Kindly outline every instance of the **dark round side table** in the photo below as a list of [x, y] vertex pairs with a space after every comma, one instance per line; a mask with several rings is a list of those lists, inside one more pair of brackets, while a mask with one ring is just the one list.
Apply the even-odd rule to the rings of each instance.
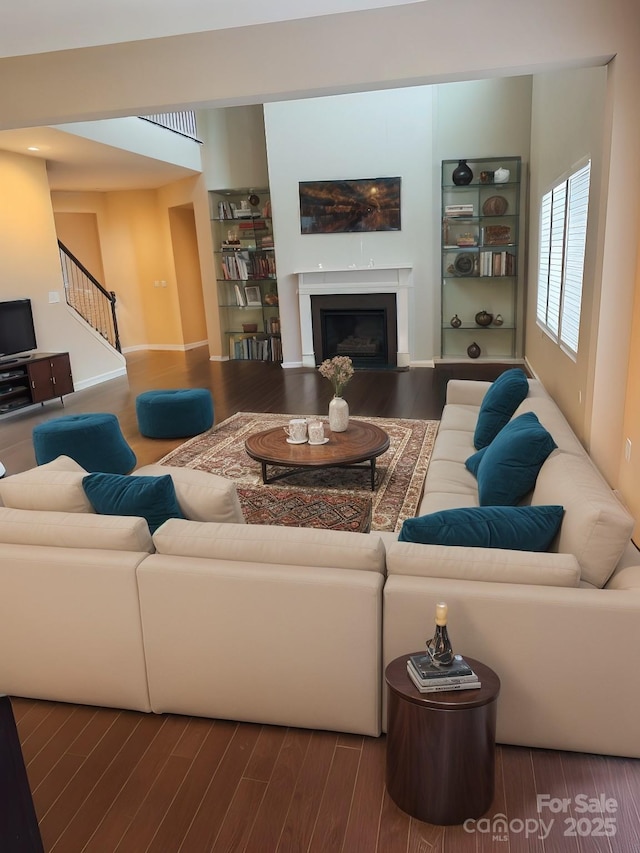
[[388, 702], [386, 785], [390, 796], [401, 809], [419, 820], [440, 825], [462, 824], [468, 818], [478, 818], [489, 809], [494, 795], [495, 739], [497, 700], [500, 689], [500, 679], [488, 666], [463, 655], [478, 677], [482, 685], [481, 689], [420, 693], [406, 673], [407, 653], [388, 664], [385, 672]]

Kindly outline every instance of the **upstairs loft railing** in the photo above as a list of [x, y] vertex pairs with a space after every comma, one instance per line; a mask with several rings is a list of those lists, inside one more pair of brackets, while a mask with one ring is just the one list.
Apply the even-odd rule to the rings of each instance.
[[107, 291], [70, 251], [62, 242], [58, 240], [66, 302], [72, 308], [117, 351], [121, 352], [116, 313], [116, 294], [112, 291]]
[[197, 142], [201, 142], [197, 135], [196, 116], [195, 111], [184, 111], [180, 112], [174, 112], [154, 114], [138, 117], [144, 120], [158, 125], [192, 139]]

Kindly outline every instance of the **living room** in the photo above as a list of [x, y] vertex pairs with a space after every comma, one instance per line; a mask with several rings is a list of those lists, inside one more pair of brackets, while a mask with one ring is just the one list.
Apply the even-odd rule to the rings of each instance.
[[[567, 32], [575, 33], [575, 21], [582, 21], [579, 8], [572, 9], [576, 14], [570, 25], [563, 17], [557, 19], [558, 10], [550, 5], [548, 9], [538, 8], [530, 13], [523, 12], [525, 19], [520, 21], [518, 27], [532, 34], [532, 45], [523, 52], [521, 43], [500, 41], [505, 50], [504, 69], [512, 74], [514, 70], [521, 71], [523, 62], [538, 66], [536, 70], [550, 73], [548, 51], [557, 50], [556, 57], [563, 57], [562, 61], [556, 59], [554, 64], [598, 65], [615, 52], [621, 51], [615, 65], [609, 68], [618, 87], [617, 94], [625, 93], [621, 101], [607, 101], [607, 115], [611, 120], [612, 135], [608, 143], [613, 153], [609, 177], [609, 196], [601, 201], [601, 207], [608, 207], [607, 216], [600, 220], [600, 237], [594, 270], [602, 266], [603, 277], [612, 288], [611, 292], [594, 295], [594, 305], [602, 303], [599, 315], [601, 326], [593, 333], [589, 354], [585, 356], [589, 367], [587, 384], [583, 386], [576, 382], [573, 368], [561, 388], [555, 389], [556, 376], [560, 376], [565, 364], [560, 369], [558, 352], [548, 353], [549, 362], [545, 367], [545, 357], [536, 350], [536, 337], [539, 348], [545, 348], [547, 344], [533, 324], [533, 334], [526, 335], [525, 354], [532, 367], [550, 388], [560, 403], [566, 393], [565, 408], [570, 417], [575, 405], [576, 390], [581, 392], [583, 408], [574, 420], [574, 426], [591, 448], [594, 457], [599, 454], [601, 467], [612, 483], [620, 486], [629, 504], [632, 504], [636, 487], [633, 483], [625, 490], [621, 487], [633, 468], [634, 457], [630, 464], [623, 461], [622, 446], [624, 437], [628, 435], [635, 441], [633, 429], [636, 423], [632, 410], [632, 403], [625, 405], [625, 389], [632, 378], [633, 360], [627, 357], [633, 350], [625, 344], [631, 333], [633, 292], [637, 275], [634, 263], [622, 263], [620, 253], [624, 244], [624, 257], [629, 257], [628, 242], [622, 239], [620, 228], [628, 234], [637, 234], [637, 205], [631, 197], [628, 181], [633, 185], [637, 184], [637, 169], [633, 160], [638, 129], [632, 117], [633, 91], [632, 81], [637, 79], [637, 66], [628, 46], [632, 25], [625, 19], [626, 30], [621, 23], [615, 28], [607, 24], [611, 11], [610, 5], [598, 7], [597, 22], [589, 21], [590, 36], [577, 50]], [[405, 66], [405, 79], [422, 84], [440, 82], [433, 79], [441, 75], [459, 73], [472, 79], [482, 78], [495, 64], [495, 47], [487, 50], [486, 46], [492, 39], [495, 46], [496, 29], [500, 29], [500, 15], [511, 21], [512, 10], [501, 4], [488, 6], [484, 17], [461, 38], [464, 44], [464, 57], [456, 56], [455, 61], [462, 70], [454, 72], [451, 66], [451, 43], [439, 44], [433, 32], [434, 25], [442, 26], [448, 32], [454, 32], [455, 13], [474, 14], [466, 5], [447, 10], [443, 4], [413, 4], [420, 7], [419, 14], [408, 6], [396, 18], [378, 10], [352, 22], [354, 30], [350, 30], [350, 16], [343, 16], [345, 42], [337, 35], [337, 43], [345, 43], [344, 53], [338, 51], [331, 70], [326, 69], [326, 49], [322, 54], [317, 85], [323, 82], [330, 91], [318, 91], [317, 95], [337, 97], [337, 89], [362, 87], [362, 81], [354, 81], [355, 67], [367, 68], [372, 78], [368, 87], [373, 88], [374, 79], [379, 85], [379, 62], [371, 65], [371, 54], [381, 55], [380, 51], [372, 50], [370, 41], [364, 48], [362, 36], [366, 23], [372, 25], [371, 36], [374, 42], [379, 39], [381, 49], [394, 43], [392, 35], [397, 32], [398, 18], [402, 24], [402, 36], [398, 35], [398, 42], [412, 54], [412, 61]], [[306, 68], [309, 38], [314, 45], [316, 37], [320, 43], [326, 36], [325, 21], [315, 21], [315, 28], [306, 28], [304, 24], [289, 25], [281, 28], [286, 34], [287, 39], [283, 44], [283, 55], [287, 57], [287, 69], [282, 69], [282, 75], [287, 78], [286, 91], [298, 101], [298, 93], [292, 92], [291, 69], [289, 63], [291, 53], [298, 50], [298, 46], [290, 40], [293, 31], [301, 30], [306, 36], [305, 47], [296, 59], [299, 68]], [[291, 379], [283, 377], [280, 401], [291, 403], [301, 398], [305, 388], [303, 374], [297, 370], [280, 372], [291, 375]], [[367, 767], [377, 767], [376, 785], [380, 784], [380, 754], [371, 754], [369, 744], [358, 746], [358, 756]], [[388, 841], [387, 846], [379, 849], [393, 849], [393, 816], [387, 808], [380, 842]], [[511, 785], [516, 789], [521, 767], [506, 758], [505, 790]], [[539, 38], [540, 44], [533, 44], [535, 35], [540, 36], [549, 21], [557, 22], [559, 33], [553, 33], [547, 38]], [[90, 118], [95, 116], [95, 110], [84, 107], [78, 102], [75, 107], [74, 117]], [[438, 224], [435, 220], [428, 227], [418, 228], [418, 238], [429, 230], [431, 239], [437, 239]], [[598, 772], [604, 768], [605, 774], [615, 775], [617, 765], [605, 761], [597, 762]], [[220, 46], [223, 53], [236, 51], [235, 33], [229, 36], [229, 44]], [[584, 758], [585, 763], [579, 771], [583, 779], [593, 771], [588, 758]], [[251, 789], [251, 780], [246, 780], [245, 788], [248, 804], [259, 786]], [[275, 93], [285, 91], [283, 78], [270, 82]], [[189, 97], [202, 102], [209, 99], [199, 97], [202, 92], [196, 86]], [[434, 56], [442, 63], [440, 73], [429, 66]], [[172, 102], [178, 104], [187, 103], [183, 95], [178, 96], [174, 88]], [[485, 51], [480, 59], [474, 47], [485, 41]], [[287, 111], [287, 104], [273, 103], [273, 110]], [[277, 788], [273, 788], [269, 802], [275, 806], [277, 799]], [[630, 155], [629, 165], [623, 170], [620, 157]], [[270, 744], [271, 755], [283, 745], [274, 741]], [[293, 747], [294, 751], [305, 750], [306, 745], [298, 741]], [[394, 76], [394, 87], [397, 83], [398, 68], [394, 68], [393, 73], [389, 69], [388, 76]], [[283, 203], [291, 204], [292, 194], [290, 186]], [[553, 771], [562, 776], [562, 763], [556, 763]], [[438, 155], [434, 151], [431, 165], [437, 170]], [[42, 120], [45, 114], [42, 106], [37, 118], [33, 117], [31, 121]], [[107, 114], [110, 108], [103, 103], [96, 108]], [[326, 78], [337, 76], [343, 78], [340, 85]], [[370, 800], [356, 797], [362, 809]], [[260, 84], [267, 87], [266, 74], [260, 74]], [[421, 843], [413, 828], [411, 837], [415, 844]], [[293, 257], [290, 268], [294, 271], [300, 262]], [[347, 738], [338, 748], [354, 746]], [[254, 849], [259, 849], [259, 839], [253, 834]], [[35, 708], [25, 706], [22, 710], [26, 716]], [[286, 757], [282, 757], [285, 765], [276, 765], [286, 774]], [[232, 397], [233, 387], [227, 386], [224, 393]], [[246, 86], [256, 86], [255, 76], [250, 82], [243, 81]], [[469, 110], [463, 110], [465, 122], [470, 120]], [[439, 844], [441, 839], [434, 835], [430, 840]], [[247, 732], [247, 738], [253, 745], [252, 732]], [[568, 758], [564, 767], [575, 766]], [[147, 100], [138, 98], [138, 103], [151, 101], [147, 93]], [[265, 399], [266, 389], [261, 389], [261, 400]], [[352, 768], [351, 757], [343, 761]], [[367, 263], [370, 256], [363, 252], [362, 256]], [[227, 81], [227, 85], [235, 86], [238, 81]], [[314, 374], [310, 379], [311, 385], [317, 381]], [[613, 77], [609, 77], [608, 86], [613, 86]], [[272, 34], [277, 35], [280, 29], [277, 25]], [[285, 745], [291, 749], [292, 740], [288, 740]], [[605, 359], [595, 365], [596, 357]], [[375, 263], [383, 263], [375, 254]], [[602, 376], [606, 366], [608, 379]], [[394, 57], [394, 63], [403, 61], [398, 57]], [[353, 261], [344, 257], [347, 266]], [[418, 210], [422, 201], [416, 198]], [[312, 773], [305, 777], [311, 783]], [[189, 353], [184, 361], [189, 366]], [[211, 743], [211, 756], [216, 751]], [[126, 99], [130, 93], [122, 93], [122, 97]], [[437, 183], [437, 175], [433, 174], [433, 182]], [[420, 331], [422, 327], [419, 322], [415, 325]], [[527, 68], [527, 73], [533, 72], [534, 68]], [[447, 150], [442, 156], [448, 156], [451, 152]], [[467, 153], [464, 147], [459, 156]], [[626, 133], [622, 133], [622, 126], [626, 126]], [[52, 717], [50, 726], [56, 725]], [[290, 108], [294, 115], [295, 104]], [[305, 79], [300, 85], [309, 84]], [[160, 359], [160, 371], [164, 369]], [[190, 379], [194, 375], [187, 370]], [[258, 784], [264, 784], [261, 776]], [[297, 234], [298, 241], [304, 239]], [[278, 101], [274, 94], [271, 99]], [[123, 723], [123, 733], [127, 726]], [[634, 836], [626, 835], [626, 839]]]
[[[486, 15], [471, 14], [475, 25], [455, 37], [465, 39], [455, 51], [446, 50], [434, 32], [459, 32], [457, 8], [434, 2], [407, 4], [400, 11], [379, 9], [326, 18], [271, 25], [268, 44], [275, 51], [282, 34], [284, 64], [271, 61], [255, 74], [223, 81], [216, 71], [225, 58], [243, 54], [243, 37], [258, 35], [259, 30], [214, 31], [198, 38], [198, 59], [166, 74], [167, 63], [157, 55], [164, 72], [142, 84], [135, 70], [137, 60], [134, 47], [117, 48], [130, 64], [126, 87], [115, 96], [105, 76], [96, 81], [90, 102], [79, 97], [71, 107], [66, 75], [89, 79], [79, 63], [90, 54], [57, 53], [54, 78], [53, 54], [3, 59], [0, 70], [10, 80], [3, 103], [3, 128], [137, 113], [144, 102], [152, 109], [162, 104], [211, 106], [260, 100], [265, 103], [286, 98], [377, 88], [459, 79], [473, 79], [605, 64], [610, 59], [605, 109], [606, 127], [603, 139], [604, 169], [608, 171], [608, 193], [601, 199], [593, 272], [592, 316], [584, 326], [590, 344], [580, 350], [578, 364], [566, 357], [540, 333], [529, 311], [524, 345], [527, 361], [557, 399], [607, 479], [617, 487], [632, 511], [638, 511], [636, 457], [624, 458], [625, 440], [640, 441], [639, 426], [627, 389], [635, 384], [632, 326], [636, 274], [635, 251], [629, 251], [629, 234], [637, 234], [637, 205], [633, 193], [637, 126], [632, 105], [637, 73], [632, 37], [636, 23], [635, 9], [618, 18], [615, 6], [597, 5], [593, 18], [585, 17], [577, 6], [568, 31], [566, 19], [551, 8], [544, 23], [534, 14], [521, 40], [500, 40], [500, 71], [495, 71], [495, 35], [501, 19], [507, 27], [511, 10], [489, 9]], [[329, 69], [320, 54], [312, 60], [302, 44], [321, 44], [326, 26], [339, 25], [332, 35], [335, 43], [350, 46]], [[366, 43], [380, 39], [378, 52], [387, 57], [385, 77]], [[35, 63], [38, 86], [16, 71], [25, 63]], [[398, 28], [402, 51], [390, 51], [387, 35]], [[46, 347], [63, 350], [68, 339], [54, 341], [48, 325]], [[291, 78], [290, 62], [308, 71], [297, 82]], [[6, 210], [7, 235], [14, 235], [13, 208]], [[22, 264], [13, 258], [10, 280], [15, 283]], [[15, 241], [10, 237], [3, 249], [9, 259]], [[146, 47], [161, 50], [167, 43], [145, 42]], [[104, 373], [123, 367], [120, 363], [105, 365]], [[17, 297], [14, 284], [8, 284], [5, 292]], [[55, 261], [42, 272], [50, 279]], [[174, 43], [186, 48], [188, 36]], [[529, 227], [535, 227], [535, 217], [530, 216]], [[203, 278], [205, 293], [210, 282]], [[106, 56], [114, 48], [103, 47]]]

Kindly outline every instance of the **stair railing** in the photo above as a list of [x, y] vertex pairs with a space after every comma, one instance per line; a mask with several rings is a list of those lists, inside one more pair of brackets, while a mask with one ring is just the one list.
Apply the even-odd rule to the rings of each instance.
[[58, 241], [66, 301], [84, 320], [119, 352], [121, 351], [116, 312], [116, 293], [107, 290], [83, 265], [59, 239]]

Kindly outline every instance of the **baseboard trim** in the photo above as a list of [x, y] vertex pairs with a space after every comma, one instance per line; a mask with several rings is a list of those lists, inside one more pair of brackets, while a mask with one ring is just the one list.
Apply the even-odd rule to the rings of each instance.
[[127, 370], [125, 365], [124, 367], [88, 378], [88, 379], [77, 381], [74, 380], [74, 391], [79, 391], [107, 381], [127, 375]]
[[188, 344], [142, 344], [122, 348], [122, 354], [137, 351], [177, 351], [184, 352], [205, 346], [208, 346], [208, 341], [205, 340]]

